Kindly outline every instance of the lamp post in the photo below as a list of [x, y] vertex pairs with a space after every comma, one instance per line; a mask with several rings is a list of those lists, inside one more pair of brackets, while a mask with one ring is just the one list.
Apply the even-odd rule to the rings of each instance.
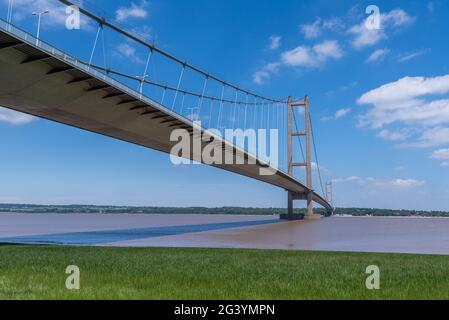
[[146, 78], [150, 76], [147, 74], [143, 75], [145, 76], [136, 76], [137, 80], [138, 79], [139, 83], [139, 87], [138, 89], [141, 96], [143, 93], [143, 89], [145, 82]]
[[37, 34], [36, 44], [38, 47], [39, 43], [40, 32], [41, 24], [41, 18], [43, 14], [48, 14], [49, 12], [49, 10], [44, 10], [46, 11], [38, 12], [33, 12], [32, 15], [38, 17]]
[[12, 12], [13, 4], [13, 0], [9, 0], [8, 3], [8, 9], [7, 18], [7, 22], [10, 23], [12, 19]]
[[9, 0], [8, 3], [7, 21], [7, 30], [9, 31], [11, 30], [11, 26], [13, 7], [13, 0]]
[[151, 58], [152, 58], [153, 50], [151, 50], [148, 56], [148, 58], [146, 62], [144, 73], [142, 77], [136, 77], [140, 80], [139, 87], [139, 92], [141, 96], [143, 92], [143, 87], [145, 83], [145, 79], [150, 76], [147, 73], [148, 69]]

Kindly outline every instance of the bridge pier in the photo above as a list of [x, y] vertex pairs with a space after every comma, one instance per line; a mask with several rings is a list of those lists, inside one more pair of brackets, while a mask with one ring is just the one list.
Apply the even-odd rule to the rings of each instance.
[[310, 217], [314, 215], [313, 209], [313, 205], [312, 196], [313, 196], [312, 192], [308, 192], [307, 197], [307, 216]]
[[292, 192], [288, 191], [288, 205], [287, 214], [281, 214], [280, 219], [283, 220], [295, 221], [300, 220], [304, 220], [305, 216], [302, 214], [296, 214], [294, 213], [294, 209], [293, 202], [295, 198], [299, 197], [299, 195]]
[[[288, 205], [287, 214], [282, 214], [280, 218], [283, 220], [288, 220], [292, 221], [297, 220], [315, 220], [320, 218], [322, 216], [313, 214], [313, 203], [312, 199], [313, 193], [311, 192], [299, 193], [295, 193], [288, 190]], [[294, 200], [307, 200], [307, 215], [301, 214], [294, 214]]]

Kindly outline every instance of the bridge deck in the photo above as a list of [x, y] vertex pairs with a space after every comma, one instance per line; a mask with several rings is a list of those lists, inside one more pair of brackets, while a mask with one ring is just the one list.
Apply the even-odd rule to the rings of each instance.
[[[213, 138], [213, 142], [224, 146], [224, 154], [229, 151], [237, 158], [251, 160], [254, 164], [236, 165], [222, 164], [213, 166], [277, 186], [300, 195], [307, 193], [309, 189], [294, 178], [281, 171], [277, 171], [274, 175], [260, 175], [260, 169], [273, 168], [242, 149], [200, 128], [191, 121], [177, 114], [103, 73], [97, 71], [67, 54], [41, 41], [37, 42], [33, 36], [0, 19], [0, 105], [15, 110], [139, 145], [167, 153], [171, 151], [175, 143], [170, 141], [170, 135], [173, 129], [183, 128], [193, 132], [195, 127], [205, 135]], [[313, 200], [329, 210], [333, 209], [322, 197], [314, 192]], [[199, 155], [192, 152], [189, 159], [200, 159]], [[203, 141], [202, 145], [203, 149], [208, 143]]]

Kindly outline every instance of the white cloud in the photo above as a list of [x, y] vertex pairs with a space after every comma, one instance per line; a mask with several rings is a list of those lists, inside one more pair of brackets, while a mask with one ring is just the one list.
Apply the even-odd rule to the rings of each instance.
[[390, 50], [388, 49], [380, 49], [376, 50], [368, 57], [367, 62], [373, 62], [381, 60], [387, 55], [389, 54]]
[[415, 18], [408, 15], [404, 10], [400, 9], [395, 9], [386, 14], [382, 14], [381, 17], [381, 24], [382, 22], [384, 28], [392, 28], [399, 27], [412, 24], [415, 20]]
[[305, 38], [308, 39], [314, 39], [320, 36], [321, 32], [321, 19], [319, 18], [317, 18], [314, 23], [301, 25], [300, 27], [300, 31], [303, 33]]
[[338, 42], [334, 40], [327, 40], [315, 45], [312, 50], [317, 54], [317, 58], [320, 60], [324, 60], [328, 58], [339, 59], [341, 58], [343, 54]]
[[282, 56], [282, 60], [285, 64], [293, 66], [311, 66], [315, 64], [310, 47], [300, 46], [292, 50], [285, 52]]
[[392, 82], [370, 91], [361, 96], [358, 102], [361, 104], [373, 104], [381, 102], [383, 103], [388, 102], [395, 102], [408, 100], [426, 95], [435, 94], [444, 94], [449, 92], [449, 75], [431, 78], [419, 77], [405, 77], [395, 82]]
[[445, 148], [447, 149], [443, 149], [435, 150], [430, 156], [431, 159], [441, 160], [445, 160], [441, 162], [441, 166], [444, 167], [449, 167], [449, 149]]
[[407, 139], [410, 135], [409, 130], [405, 129], [402, 129], [398, 131], [392, 131], [385, 129], [378, 133], [377, 137], [388, 141], [402, 141]]
[[368, 187], [373, 188], [389, 188], [402, 189], [417, 188], [426, 184], [424, 180], [396, 178], [392, 179], [381, 179], [370, 177], [365, 178], [357, 176], [349, 176], [351, 177], [334, 179], [333, 182], [337, 184], [346, 184], [355, 183], [359, 185]]
[[29, 123], [35, 119], [37, 119], [36, 118], [27, 114], [22, 113], [1, 107], [0, 108], [0, 122], [8, 123], [10, 124], [17, 125], [21, 125]]
[[141, 64], [142, 64], [146, 63], [139, 57], [138, 56], [135, 48], [130, 45], [126, 43], [121, 43], [123, 44], [119, 44], [117, 48], [119, 55], [120, 55], [131, 60], [133, 62]]
[[416, 142], [405, 143], [400, 145], [402, 147], [427, 148], [432, 147], [437, 147], [449, 144], [449, 128], [439, 127], [435, 127], [430, 129], [426, 129], [418, 139]]
[[311, 47], [307, 46], [300, 46], [292, 50], [283, 53], [281, 58], [283, 63], [289, 66], [298, 67], [319, 67], [327, 61], [331, 59], [338, 60], [343, 56], [343, 53], [338, 42], [336, 41], [327, 40], [322, 42]]
[[341, 19], [337, 17], [334, 17], [329, 19], [325, 19], [317, 18], [313, 23], [300, 25], [299, 27], [300, 31], [306, 39], [316, 39], [322, 34], [324, 30], [339, 31], [344, 29], [344, 25]]
[[135, 3], [131, 3], [131, 7], [120, 7], [116, 12], [116, 20], [120, 22], [126, 21], [130, 18], [140, 18], [138, 19], [146, 18], [148, 15], [147, 7], [147, 3], [146, 1], [142, 1], [140, 5], [136, 5]]
[[337, 119], [341, 118], [345, 116], [351, 112], [351, 109], [347, 108], [345, 109], [341, 109], [336, 112], [335, 117]]
[[349, 108], [345, 108], [347, 109], [341, 109], [336, 112], [335, 115], [321, 118], [322, 121], [326, 121], [335, 120], [339, 119], [345, 116], [351, 112], [352, 110]]
[[[322, 35], [324, 30], [340, 31], [346, 29], [348, 34], [352, 36], [352, 46], [357, 49], [376, 44], [387, 37], [387, 32], [393, 31], [397, 28], [412, 24], [415, 18], [408, 15], [408, 13], [401, 9], [396, 9], [381, 15], [381, 20], [382, 28], [378, 30], [371, 30], [367, 28], [365, 20], [347, 29], [341, 18], [333, 18], [326, 20], [318, 17], [313, 23], [300, 25], [300, 30], [306, 39], [316, 39]], [[327, 40], [312, 46], [302, 45], [283, 53], [281, 57], [282, 63], [288, 66], [316, 68], [321, 66], [330, 59], [337, 60], [343, 58], [343, 51], [339, 42], [334, 40], [333, 41]], [[367, 59], [367, 62], [371, 62], [378, 61], [385, 57], [390, 51], [388, 48], [375, 50]], [[404, 59], [409, 59], [413, 57], [401, 57]]]
[[[449, 99], [436, 99], [435, 95], [449, 94], [449, 75], [435, 77], [405, 77], [395, 82], [389, 83], [366, 93], [358, 99], [357, 104], [369, 104], [374, 107], [359, 118], [359, 125], [374, 128], [381, 128], [395, 123], [402, 127], [394, 133], [385, 128], [378, 134], [379, 138], [394, 141], [402, 141], [417, 135], [415, 141], [403, 142], [398, 146], [402, 147], [425, 148], [449, 145], [449, 128], [445, 126], [449, 124]], [[429, 100], [429, 96], [434, 100]]]
[[366, 28], [365, 22], [354, 26], [349, 29], [349, 33], [353, 34], [354, 38], [352, 42], [352, 46], [357, 49], [365, 47], [374, 45], [381, 41], [381, 40], [386, 38], [386, 33], [382, 30], [373, 30]]
[[261, 69], [257, 71], [253, 74], [253, 81], [257, 84], [263, 84], [270, 78], [272, 74], [278, 71], [282, 64], [287, 66], [298, 67], [319, 67], [329, 60], [331, 59], [336, 60], [340, 59], [343, 55], [343, 53], [338, 42], [336, 41], [326, 40], [311, 47], [309, 46], [300, 46], [292, 50], [282, 53], [280, 61], [271, 63], [266, 65]]
[[349, 33], [353, 35], [352, 46], [357, 49], [359, 49], [377, 44], [382, 40], [387, 38], [387, 31], [393, 30], [399, 27], [405, 26], [413, 23], [415, 19], [407, 14], [404, 10], [400, 9], [395, 9], [385, 14], [381, 14], [380, 18], [381, 22], [381, 29], [368, 29], [364, 21], [357, 25], [352, 26], [348, 31]]
[[268, 80], [269, 80], [272, 74], [277, 72], [278, 71], [280, 67], [280, 63], [276, 62], [265, 65], [261, 70], [259, 70], [253, 74], [253, 82], [260, 85], [263, 84]]
[[281, 45], [281, 39], [283, 39], [279, 36], [270, 36], [269, 41], [270, 41], [269, 48], [270, 50], [274, 50], [278, 49]]
[[449, 100], [445, 99], [428, 102], [424, 100], [414, 100], [399, 102], [394, 104], [382, 105], [377, 105], [365, 115], [361, 116], [359, 124], [362, 126], [369, 125], [374, 128], [381, 128], [388, 124], [399, 123], [410, 125], [416, 124], [424, 126], [433, 125], [441, 125], [449, 122]]
[[425, 185], [425, 181], [421, 180], [409, 179], [401, 179], [400, 178], [396, 179], [387, 181], [379, 182], [378, 185], [385, 186], [389, 186], [401, 188], [414, 188], [419, 187]]
[[429, 95], [445, 94], [449, 93], [449, 75], [431, 78], [417, 77], [405, 77], [395, 82], [389, 83], [366, 93], [359, 98], [357, 103], [361, 105], [366, 104], [370, 104], [375, 107], [360, 118], [360, 126], [370, 126], [374, 128], [380, 128], [388, 124], [396, 122], [408, 124], [435, 125], [441, 125], [449, 122], [449, 99], [444, 99], [427, 101], [423, 98]]
[[323, 27], [323, 29], [331, 30], [332, 31], [342, 31], [345, 27], [344, 23], [343, 23], [342, 19], [341, 19], [337, 17], [334, 17], [323, 21], [322, 25]]
[[429, 52], [429, 49], [423, 49], [425, 50], [421, 50], [410, 53], [403, 54], [398, 57], [398, 61], [401, 62], [405, 62], [414, 59], [423, 55], [424, 55]]
[[129, 45], [130, 44], [123, 43], [118, 46], [118, 51], [126, 57], [131, 57], [135, 56], [136, 53], [136, 49]]
[[338, 184], [348, 183], [355, 182], [359, 183], [364, 181], [364, 179], [358, 176], [349, 176], [351, 177], [341, 178], [333, 179], [332, 182]]
[[431, 158], [433, 159], [444, 160], [449, 160], [449, 149], [440, 149], [435, 151], [431, 154]]
[[358, 101], [361, 104], [374, 104], [380, 102], [394, 102], [407, 100], [430, 94], [444, 94], [449, 92], [449, 75], [433, 77], [428, 78], [422, 77], [405, 77], [395, 82], [389, 83], [362, 95]]

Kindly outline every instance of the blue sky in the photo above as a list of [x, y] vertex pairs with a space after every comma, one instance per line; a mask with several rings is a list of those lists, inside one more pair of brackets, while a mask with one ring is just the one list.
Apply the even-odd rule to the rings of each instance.
[[[307, 92], [310, 97], [320, 162], [325, 180], [333, 180], [335, 204], [339, 206], [449, 210], [449, 61], [449, 43], [447, 39], [449, 4], [445, 1], [284, 1], [226, 0], [205, 1], [159, 0], [145, 1], [103, 0], [83, 4], [126, 28], [135, 30], [154, 41], [160, 47], [231, 82], [271, 97], [302, 96]], [[0, 128], [2, 156], [0, 160], [0, 202], [60, 204], [82, 203], [87, 204], [186, 206], [286, 206], [285, 191], [229, 173], [204, 166], [173, 167], [167, 155], [47, 121], [31, 118], [0, 109]], [[97, 26], [86, 22], [81, 31], [68, 31], [63, 28], [64, 19], [58, 15], [60, 8], [54, 0], [16, 0], [13, 22], [34, 33], [37, 21], [29, 13], [34, 10], [50, 9], [50, 15], [43, 17], [42, 38], [88, 60]], [[116, 67], [129, 67], [130, 72], [142, 73], [145, 62], [145, 52], [113, 34], [106, 34], [107, 60]], [[364, 26], [366, 6], [376, 4], [381, 12], [382, 29], [369, 32]], [[176, 71], [162, 72], [160, 66], [156, 66], [159, 79], [176, 78]], [[6, 0], [1, 0], [1, 17], [6, 18]], [[93, 59], [100, 64], [103, 57], [97, 53]]]

